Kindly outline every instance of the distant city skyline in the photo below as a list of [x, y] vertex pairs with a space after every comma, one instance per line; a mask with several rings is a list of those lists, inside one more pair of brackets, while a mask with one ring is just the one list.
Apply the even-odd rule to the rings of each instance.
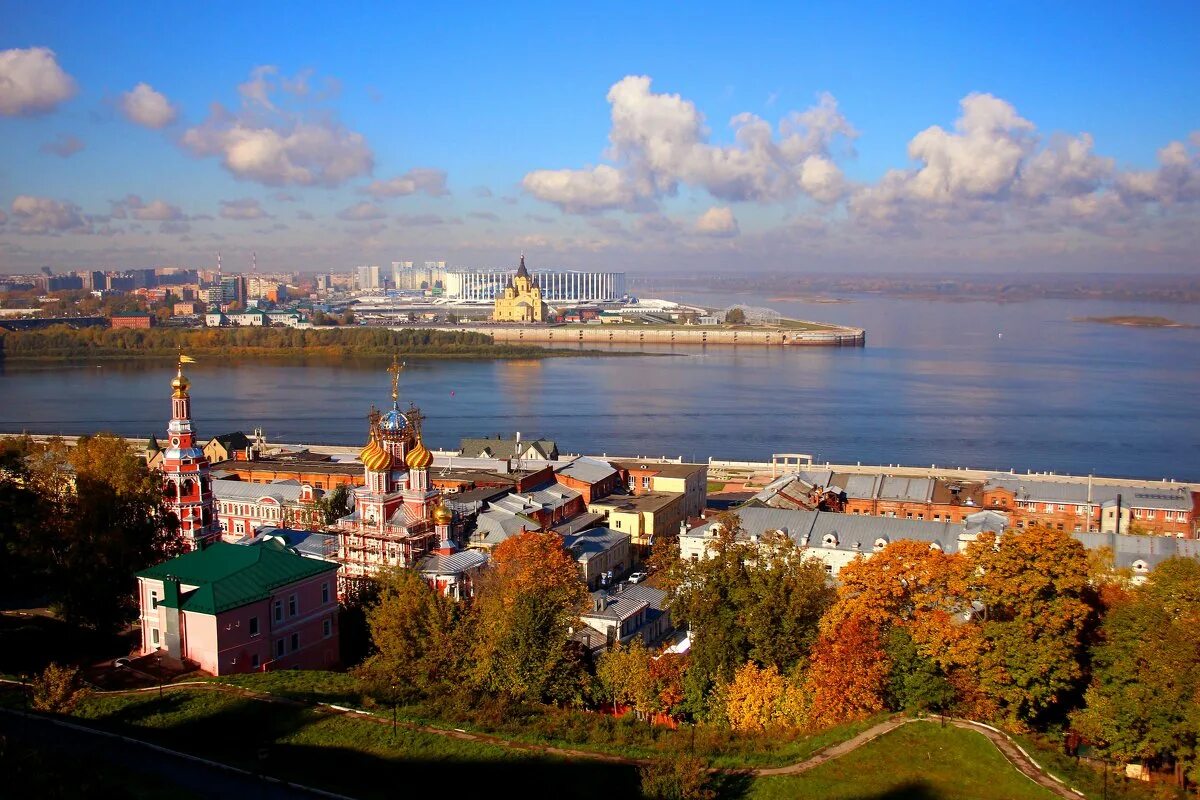
[[226, 268], [247, 271], [254, 252], [260, 272], [351, 272], [359, 265], [436, 259], [464, 269], [504, 267], [525, 251], [531, 268], [629, 271], [964, 272], [1200, 272], [1200, 55], [1194, 45], [1200, 10], [1196, 3], [983, 6], [862, 4], [810, 9], [771, 4], [569, 8], [547, 3], [520, 6], [290, 8], [213, 4], [200, 14], [188, 7], [37, 6], [3, 2], [0, 54], [0, 273], [165, 266], [210, 269], [220, 249]]

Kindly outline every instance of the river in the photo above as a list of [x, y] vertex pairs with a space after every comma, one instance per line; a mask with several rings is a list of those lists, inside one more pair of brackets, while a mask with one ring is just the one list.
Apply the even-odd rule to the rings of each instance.
[[[417, 402], [426, 416], [426, 440], [431, 446], [453, 448], [461, 437], [513, 433], [554, 438], [563, 452], [765, 460], [773, 453], [801, 452], [834, 462], [962, 466], [1200, 480], [1200, 329], [1137, 329], [1071, 321], [1072, 316], [1160, 315], [1200, 326], [1200, 306], [1097, 301], [955, 302], [856, 296], [837, 304], [778, 301], [755, 295], [720, 297], [694, 293], [667, 297], [718, 306], [734, 301], [773, 307], [786, 315], [866, 328], [866, 348], [646, 347], [647, 357], [588, 357], [509, 361], [413, 361], [402, 374], [402, 402]], [[368, 407], [387, 403], [390, 379], [380, 363], [265, 361], [192, 365], [195, 422], [202, 436], [261, 427], [275, 441], [355, 444], [364, 442]], [[163, 433], [169, 413], [167, 365], [134, 361], [102, 364], [10, 364], [0, 372], [0, 430], [75, 434], [106, 430], [136, 437]]]

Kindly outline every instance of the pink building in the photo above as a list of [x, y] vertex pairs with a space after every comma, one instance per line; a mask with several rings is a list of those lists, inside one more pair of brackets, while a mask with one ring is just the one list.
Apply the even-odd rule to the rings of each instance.
[[161, 653], [170, 660], [194, 662], [203, 671], [217, 675], [289, 668], [329, 668], [338, 661], [337, 588], [337, 563], [301, 556], [276, 540], [253, 545], [235, 545], [219, 541], [141, 572], [137, 574], [142, 631], [141, 654]]

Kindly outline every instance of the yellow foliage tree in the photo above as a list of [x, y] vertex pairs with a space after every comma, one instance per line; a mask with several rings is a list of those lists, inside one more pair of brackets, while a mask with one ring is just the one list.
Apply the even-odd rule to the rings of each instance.
[[802, 686], [780, 674], [774, 665], [763, 668], [748, 660], [735, 674], [733, 681], [724, 688], [725, 716], [732, 728], [739, 731], [758, 732], [780, 728], [802, 727], [807, 723], [808, 703]]

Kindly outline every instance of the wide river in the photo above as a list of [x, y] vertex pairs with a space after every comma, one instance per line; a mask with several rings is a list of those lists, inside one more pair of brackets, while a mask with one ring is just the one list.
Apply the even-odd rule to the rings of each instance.
[[[410, 361], [401, 381], [402, 403], [416, 402], [424, 411], [426, 439], [431, 446], [453, 448], [461, 437], [513, 432], [554, 438], [563, 452], [766, 460], [772, 453], [801, 452], [837, 462], [1014, 468], [1200, 481], [1200, 329], [1135, 329], [1071, 321], [1072, 317], [1124, 314], [1161, 315], [1200, 326], [1200, 306], [1053, 300], [1010, 303], [924, 301], [858, 295], [836, 304], [770, 300], [767, 296], [741, 295], [732, 300], [772, 307], [789, 316], [861, 326], [868, 330], [866, 348], [646, 348], [665, 355], [561, 358], [512, 361]], [[202, 436], [261, 427], [273, 441], [356, 444], [365, 442], [367, 409], [388, 403], [389, 377], [381, 363], [269, 362], [199, 363], [192, 367], [195, 424]], [[10, 365], [0, 371], [0, 431], [77, 434], [106, 430], [134, 437], [163, 432], [169, 412], [169, 367], [161, 363]], [[695, 293], [667, 296], [719, 307], [731, 299]]]

